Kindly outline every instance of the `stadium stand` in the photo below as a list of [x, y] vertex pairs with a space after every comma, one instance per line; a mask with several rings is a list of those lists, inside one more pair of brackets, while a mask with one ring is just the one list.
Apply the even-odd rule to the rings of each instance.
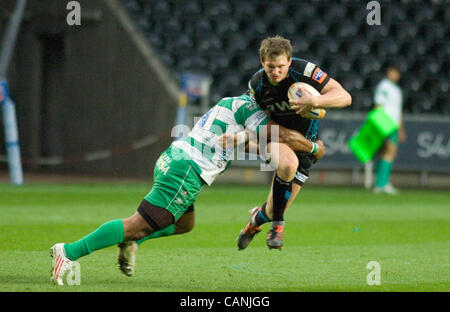
[[354, 97], [352, 110], [365, 111], [371, 109], [374, 86], [383, 75], [382, 68], [388, 62], [395, 62], [404, 73], [401, 83], [405, 100], [405, 111], [412, 113], [433, 113], [450, 114], [449, 87], [449, 65], [450, 43], [449, 37], [450, 11], [448, 1], [416, 1], [412, 0], [392, 1], [381, 1], [381, 26], [368, 26], [366, 20], [368, 11], [360, 1], [343, 0], [337, 1], [316, 1], [312, 4], [295, 1], [241, 0], [120, 0], [124, 7], [177, 80], [181, 79], [181, 72], [189, 70], [209, 73], [213, 79], [212, 103], [224, 96], [236, 95], [245, 91], [248, 79], [259, 67], [257, 55], [260, 42], [265, 36], [279, 34], [292, 40], [295, 55], [315, 62], [344, 85]]

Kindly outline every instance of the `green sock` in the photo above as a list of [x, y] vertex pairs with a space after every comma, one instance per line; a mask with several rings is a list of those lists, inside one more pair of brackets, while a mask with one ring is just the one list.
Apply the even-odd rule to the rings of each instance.
[[176, 225], [172, 224], [163, 229], [155, 232], [148, 236], [138, 241], [137, 242], [138, 245], [149, 239], [173, 235], [175, 231], [175, 226]]
[[124, 242], [124, 228], [123, 223], [121, 219], [117, 219], [103, 224], [96, 230], [90, 234], [79, 240], [73, 243], [64, 245], [65, 252], [67, 257], [73, 261], [75, 261], [79, 258], [91, 253], [96, 250], [108, 247], [117, 244]]
[[376, 181], [375, 186], [378, 187], [383, 187], [387, 185], [389, 181], [392, 166], [392, 162], [382, 159], [381, 158], [377, 165], [376, 174]]

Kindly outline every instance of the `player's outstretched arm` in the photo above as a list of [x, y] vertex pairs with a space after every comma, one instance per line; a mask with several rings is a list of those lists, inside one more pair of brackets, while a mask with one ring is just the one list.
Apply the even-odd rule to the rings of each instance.
[[[317, 161], [325, 155], [325, 147], [322, 141], [320, 140], [313, 142], [307, 139], [299, 132], [279, 125], [271, 120], [266, 124], [267, 128], [267, 136], [266, 140], [269, 141], [272, 137], [272, 133], [276, 129], [273, 127], [277, 127], [278, 134], [277, 138], [278, 142], [287, 144], [292, 150], [310, 153], [314, 155]], [[252, 144], [256, 144], [258, 147], [251, 150], [259, 151], [258, 144], [251, 139], [253, 137], [248, 130], [244, 130], [237, 133], [225, 133], [218, 138], [218, 142], [223, 148], [234, 147], [245, 143], [247, 145]]]

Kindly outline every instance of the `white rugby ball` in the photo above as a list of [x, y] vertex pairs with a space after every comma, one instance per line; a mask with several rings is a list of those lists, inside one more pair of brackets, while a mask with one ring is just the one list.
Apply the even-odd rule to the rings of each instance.
[[[320, 92], [318, 91], [312, 86], [306, 83], [301, 82], [297, 82], [293, 84], [292, 84], [288, 90], [288, 98], [291, 99], [297, 99], [302, 97], [301, 90], [298, 88], [301, 86], [305, 88], [312, 96], [316, 96], [320, 95]], [[326, 114], [326, 110], [322, 108], [316, 108], [314, 109], [313, 109], [309, 112], [302, 115], [302, 117], [310, 119], [317, 120], [322, 119]]]

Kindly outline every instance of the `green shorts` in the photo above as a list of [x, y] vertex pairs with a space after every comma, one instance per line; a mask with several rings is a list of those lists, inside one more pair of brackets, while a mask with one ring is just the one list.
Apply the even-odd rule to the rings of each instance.
[[167, 150], [163, 152], [157, 161], [154, 170], [154, 181], [153, 186], [149, 193], [144, 198], [152, 205], [166, 209], [174, 216], [176, 222], [196, 200], [198, 194], [206, 183], [202, 179], [189, 161], [184, 159], [176, 160], [172, 157], [172, 145]]
[[398, 145], [398, 130], [395, 131], [390, 135], [386, 138], [386, 141], [388, 141], [395, 145]]

